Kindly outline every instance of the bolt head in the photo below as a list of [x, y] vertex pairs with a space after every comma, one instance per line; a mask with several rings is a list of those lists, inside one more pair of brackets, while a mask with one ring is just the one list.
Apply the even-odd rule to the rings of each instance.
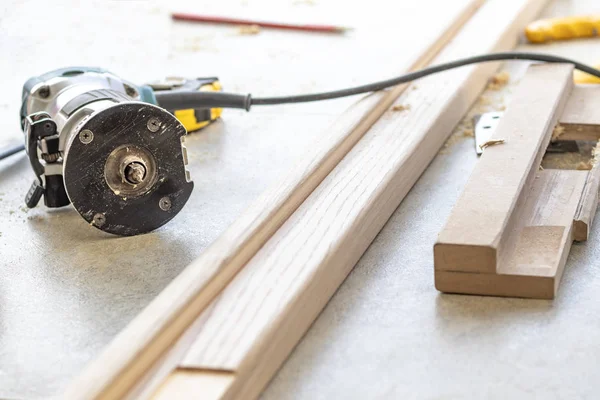
[[45, 85], [41, 87], [40, 88], [37, 93], [38, 93], [39, 97], [44, 98], [48, 98], [50, 95], [50, 87]]
[[125, 90], [127, 95], [131, 97], [135, 97], [137, 96], [137, 92], [133, 87], [129, 86], [125, 86]]
[[98, 213], [94, 215], [93, 220], [92, 222], [94, 226], [100, 227], [104, 225], [106, 221], [106, 219], [105, 215], [101, 213]]
[[170, 210], [172, 206], [172, 204], [171, 200], [167, 197], [164, 197], [159, 200], [159, 206], [161, 210], [166, 211]]
[[156, 132], [160, 129], [161, 125], [161, 123], [158, 119], [153, 117], [148, 120], [147, 125], [148, 130], [152, 132]]
[[93, 132], [87, 129], [83, 130], [79, 133], [79, 140], [84, 144], [88, 144], [92, 142], [94, 138], [94, 136]]

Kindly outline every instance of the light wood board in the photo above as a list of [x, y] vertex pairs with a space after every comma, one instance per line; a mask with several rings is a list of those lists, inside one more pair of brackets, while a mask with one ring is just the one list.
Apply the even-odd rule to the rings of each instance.
[[[256, 397], [297, 343], [440, 147], [452, 129], [484, 86], [497, 65], [487, 64], [462, 69], [420, 81], [402, 95], [396, 104], [410, 104], [410, 111], [403, 113], [390, 111], [379, 120], [331, 173], [249, 262], [203, 315], [206, 320], [189, 352], [159, 392], [164, 396], [174, 375], [194, 371], [203, 381], [213, 370], [234, 371], [235, 379], [224, 394], [213, 398], [252, 398]], [[443, 62], [471, 54], [510, 49], [515, 43], [521, 28], [540, 11], [545, 1], [490, 1], [484, 5], [435, 61]], [[195, 393], [188, 393], [188, 398], [193, 398]]]
[[[286, 178], [266, 192], [191, 265], [178, 276], [108, 347], [67, 390], [65, 398], [115, 399], [124, 396], [174, 343], [199, 314], [329, 173], [373, 124], [405, 89], [405, 84], [387, 91], [370, 95], [345, 112], [334, 124], [323, 138]], [[481, 4], [483, 0], [471, 0], [461, 9], [448, 11], [437, 26], [440, 32], [425, 50], [397, 49], [403, 55], [408, 71], [425, 67], [451, 39]]]
[[600, 140], [600, 114], [598, 111], [600, 108], [600, 90], [599, 85], [577, 85], [573, 90], [569, 103], [565, 107], [560, 118], [560, 124], [563, 128], [563, 132], [559, 137], [560, 140]]

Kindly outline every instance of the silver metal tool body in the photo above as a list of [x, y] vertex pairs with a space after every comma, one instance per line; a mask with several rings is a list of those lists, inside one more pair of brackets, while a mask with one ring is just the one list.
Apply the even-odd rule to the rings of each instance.
[[85, 220], [101, 230], [120, 235], [133, 235], [148, 232], [166, 223], [180, 211], [194, 188], [186, 168], [185, 148], [182, 143], [187, 131], [172, 114], [154, 104], [153, 92], [149, 88], [136, 86], [107, 71], [93, 68], [65, 68], [31, 79], [24, 85], [21, 118], [28, 155], [36, 178], [26, 198], [28, 207], [35, 207], [43, 195], [47, 207], [60, 207], [72, 204]]

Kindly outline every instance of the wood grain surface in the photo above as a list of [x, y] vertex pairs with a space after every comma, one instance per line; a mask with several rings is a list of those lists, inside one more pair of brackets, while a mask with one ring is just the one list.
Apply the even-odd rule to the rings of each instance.
[[511, 251], [515, 237], [512, 230], [522, 219], [519, 211], [525, 202], [546, 148], [551, 139], [552, 133], [572, 89], [572, 65], [543, 65], [530, 67], [514, 94], [513, 99], [491, 139], [504, 140], [502, 144], [490, 147], [485, 150], [478, 164], [439, 237], [434, 249], [435, 270], [450, 270], [466, 272], [494, 273]]
[[[433, 157], [452, 129], [483, 88], [497, 65], [487, 64], [459, 70], [422, 80], [400, 97], [396, 104], [410, 105], [410, 110], [401, 113], [390, 110], [376, 123], [329, 175], [238, 274], [204, 314], [206, 320], [194, 344], [174, 375], [192, 370], [203, 380], [209, 370], [234, 370], [237, 377], [228, 392], [216, 398], [255, 398], [302, 336]], [[521, 27], [537, 14], [544, 5], [543, 1], [510, 2], [490, 1], [484, 5], [434, 62], [447, 61], [471, 54], [510, 49], [515, 43]]]
[[[106, 349], [67, 390], [66, 398], [83, 398], [112, 399], [124, 396], [163, 353], [168, 350], [207, 305], [306, 198], [337, 164], [370, 127], [405, 89], [406, 84], [387, 91], [368, 96], [343, 114], [303, 159], [286, 178], [266, 192], [237, 220], [192, 264], [181, 273]], [[419, 69], [428, 64], [478, 8], [483, 1], [471, 0], [461, 9], [448, 11], [435, 26], [440, 31], [425, 49], [402, 49], [403, 70]]]

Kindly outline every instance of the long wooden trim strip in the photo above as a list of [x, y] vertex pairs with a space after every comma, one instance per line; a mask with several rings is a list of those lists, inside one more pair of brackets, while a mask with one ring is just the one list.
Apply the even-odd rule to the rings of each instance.
[[[67, 390], [64, 398], [81, 399], [115, 399], [123, 397], [143, 375], [173, 344], [211, 301], [287, 219], [332, 170], [364, 134], [405, 90], [406, 85], [401, 85], [383, 93], [376, 93], [363, 99], [342, 115], [328, 131], [326, 136], [284, 181], [267, 192], [193, 263], [182, 272], [104, 351]], [[457, 16], [440, 34], [420, 57], [413, 62], [409, 70], [419, 69], [427, 65], [456, 34], [482, 4], [484, 0], [472, 0], [463, 10], [457, 11]]]
[[[467, 68], [428, 78], [417, 83], [418, 89], [404, 92], [397, 104], [411, 104], [410, 112], [387, 114], [377, 122], [341, 162], [249, 262], [212, 304], [210, 311], [201, 316], [206, 319], [195, 342], [178, 370], [174, 372], [159, 391], [161, 398], [169, 398], [169, 383], [184, 370], [192, 380], [191, 371], [196, 371], [198, 379], [206, 380], [205, 370], [221, 369], [234, 371], [234, 381], [229, 382], [225, 392], [209, 399], [256, 398], [303, 335], [439, 149], [453, 128], [477, 97], [497, 64], [487, 64]], [[484, 5], [435, 61], [440, 62], [458, 58], [469, 54], [506, 50], [513, 47], [523, 26], [537, 14], [545, 4], [545, 0], [491, 0]], [[198, 393], [180, 393], [181, 398], [194, 398]]]

